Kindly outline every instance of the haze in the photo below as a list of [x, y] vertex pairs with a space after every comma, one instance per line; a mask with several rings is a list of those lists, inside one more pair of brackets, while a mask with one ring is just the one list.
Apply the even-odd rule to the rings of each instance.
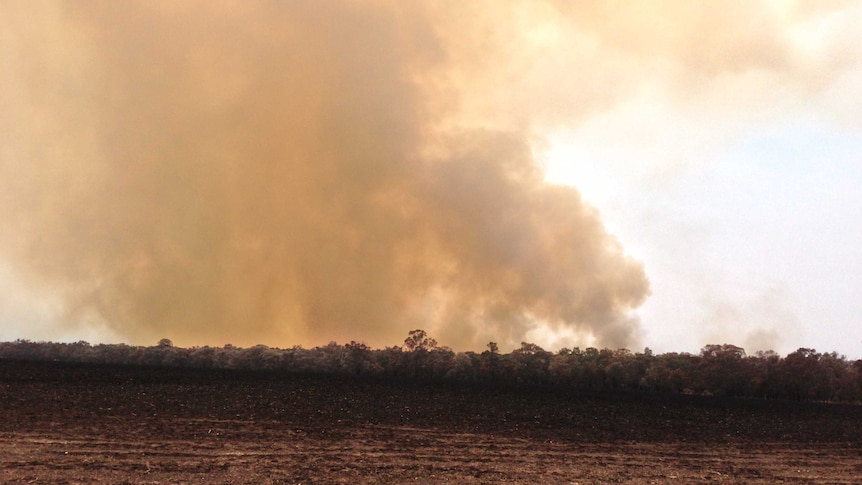
[[0, 8], [0, 339], [120, 341], [150, 344], [166, 336], [179, 345], [319, 345], [332, 340], [396, 346], [413, 328], [424, 328], [441, 343], [459, 350], [480, 349], [492, 339], [507, 349], [529, 340], [548, 347], [587, 346], [695, 350], [705, 343], [733, 342], [749, 349], [788, 350], [803, 346], [858, 355], [862, 260], [860, 138], [860, 5], [855, 2], [633, 2], [614, 7], [603, 2], [181, 2], [9, 2]]

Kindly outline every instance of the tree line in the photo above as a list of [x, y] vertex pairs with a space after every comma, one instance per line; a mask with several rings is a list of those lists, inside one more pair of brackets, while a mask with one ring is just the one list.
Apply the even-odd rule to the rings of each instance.
[[180, 348], [165, 338], [153, 346], [132, 346], [124, 344], [107, 344], [36, 342], [21, 340], [0, 343], [0, 359], [32, 360], [209, 369], [231, 369], [391, 378], [418, 381], [505, 385], [541, 385], [581, 391], [621, 391], [707, 395], [751, 398], [805, 400], [862, 403], [862, 360], [851, 361], [835, 352], [819, 353], [812, 349], [801, 348], [783, 357], [769, 350], [748, 356], [742, 348], [729, 344], [704, 346], [699, 354], [677, 353], [654, 354], [648, 347], [640, 354], [625, 349], [563, 348], [556, 352], [547, 351], [535, 344], [525, 342], [508, 354], [501, 353], [496, 343], [490, 342], [484, 352], [456, 352], [439, 344], [422, 330], [410, 331], [403, 345], [374, 349], [362, 343], [352, 342], [342, 345], [335, 342], [309, 349], [298, 346], [286, 349], [261, 345], [245, 348], [233, 346]]

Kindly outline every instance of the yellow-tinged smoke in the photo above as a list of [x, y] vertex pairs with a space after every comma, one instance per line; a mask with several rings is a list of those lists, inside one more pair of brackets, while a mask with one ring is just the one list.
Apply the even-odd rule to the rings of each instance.
[[[480, 348], [491, 339], [511, 348], [538, 326], [577, 334], [611, 347], [636, 345], [638, 324], [630, 314], [650, 291], [642, 266], [629, 258], [574, 189], [546, 184], [530, 149], [536, 127], [579, 118], [606, 105], [638, 82], [639, 74], [672, 62], [694, 77], [741, 69], [793, 69], [799, 64], [774, 23], [791, 15], [761, 3], [751, 29], [682, 2], [638, 10], [609, 12], [605, 2], [423, 4], [419, 2], [24, 2], [0, 5], [0, 256], [33, 285], [63, 297], [66, 324], [101, 320], [134, 343], [151, 343], [166, 336], [181, 344], [312, 344], [361, 340], [377, 346], [396, 344], [411, 330], [420, 326], [454, 349]], [[717, 32], [698, 50], [687, 39], [709, 27]], [[574, 49], [568, 57], [544, 49], [555, 41]]]

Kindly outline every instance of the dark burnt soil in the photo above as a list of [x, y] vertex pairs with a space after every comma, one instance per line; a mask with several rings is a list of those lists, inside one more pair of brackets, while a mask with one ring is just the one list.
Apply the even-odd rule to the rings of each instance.
[[[143, 368], [45, 363], [0, 362], [0, 404], [6, 417], [0, 425], [0, 432], [26, 428], [29, 422], [55, 418], [59, 420], [122, 419], [127, 417], [169, 419], [250, 420], [330, 428], [334, 434], [341, 428], [372, 425], [428, 427], [456, 431], [591, 442], [713, 442], [744, 441], [835, 442], [858, 443], [862, 440], [862, 406], [836, 404], [637, 394], [589, 394], [557, 391], [546, 388], [509, 389], [362, 380], [343, 378], [229, 371]], [[141, 433], [157, 431], [146, 427]]]
[[717, 480], [729, 483], [856, 483], [862, 476], [862, 406], [635, 394], [584, 394], [544, 388], [507, 389], [483, 386], [462, 386], [230, 371], [146, 368], [0, 361], [0, 478], [7, 482], [251, 483], [452, 481], [489, 483], [502, 481], [569, 483], [686, 483]]

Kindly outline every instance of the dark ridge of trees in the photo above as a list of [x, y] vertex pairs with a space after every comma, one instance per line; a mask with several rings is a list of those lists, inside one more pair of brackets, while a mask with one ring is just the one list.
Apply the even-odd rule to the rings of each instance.
[[698, 355], [674, 352], [656, 355], [648, 348], [642, 353], [633, 353], [627, 349], [565, 348], [553, 353], [527, 342], [508, 354], [501, 354], [496, 343], [490, 342], [484, 352], [457, 352], [439, 345], [422, 330], [412, 330], [402, 346], [373, 349], [362, 343], [352, 342], [342, 345], [334, 342], [310, 349], [297, 346], [286, 349], [257, 345], [246, 349], [228, 344], [222, 347], [178, 347], [166, 338], [151, 346], [132, 346], [124, 344], [107, 344], [36, 342], [21, 340], [0, 343], [0, 359], [176, 368], [217, 369], [280, 373], [322, 374], [331, 376], [374, 377], [411, 381], [508, 386], [541, 386], [564, 390], [591, 392], [631, 392], [858, 403], [862, 402], [862, 360], [850, 361], [835, 353], [819, 353], [812, 349], [801, 348], [783, 357], [771, 351], [747, 355], [742, 348], [729, 344], [705, 346]]

